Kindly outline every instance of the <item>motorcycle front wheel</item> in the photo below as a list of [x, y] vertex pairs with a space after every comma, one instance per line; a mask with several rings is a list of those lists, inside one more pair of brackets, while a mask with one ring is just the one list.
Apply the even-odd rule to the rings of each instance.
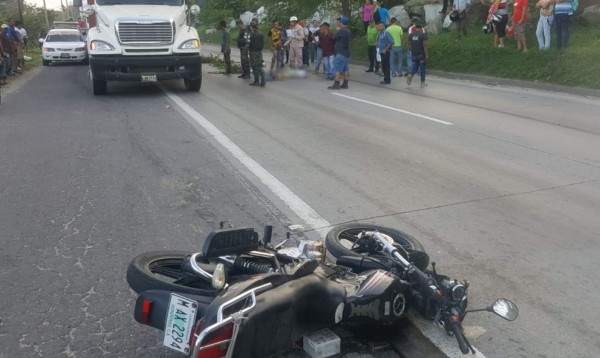
[[421, 270], [425, 270], [429, 264], [429, 258], [420, 242], [415, 238], [401, 231], [392, 228], [369, 224], [353, 223], [335, 227], [326, 234], [326, 246], [329, 253], [336, 258], [343, 256], [362, 256], [366, 255], [375, 256], [380, 255], [372, 252], [364, 252], [358, 249], [357, 243], [361, 240], [361, 236], [364, 232], [377, 231], [394, 241], [394, 246], [400, 246], [411, 255], [412, 262]]
[[162, 290], [206, 296], [217, 296], [217, 291], [213, 289], [211, 283], [206, 282], [199, 278], [182, 271], [181, 267], [189, 253], [176, 251], [157, 251], [142, 254], [133, 259], [127, 270], [127, 280], [131, 288], [138, 293], [150, 290]]

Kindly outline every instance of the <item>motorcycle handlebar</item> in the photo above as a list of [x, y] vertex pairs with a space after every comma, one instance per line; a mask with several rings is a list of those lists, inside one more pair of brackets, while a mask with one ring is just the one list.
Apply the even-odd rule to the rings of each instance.
[[448, 322], [450, 330], [454, 333], [460, 349], [463, 354], [468, 354], [470, 350], [469, 345], [462, 331], [461, 324], [459, 321], [451, 320]]

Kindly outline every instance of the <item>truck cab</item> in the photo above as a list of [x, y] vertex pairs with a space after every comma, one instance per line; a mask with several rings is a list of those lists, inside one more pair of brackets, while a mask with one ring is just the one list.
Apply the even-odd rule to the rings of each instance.
[[[193, 25], [200, 10], [199, 6], [193, 5], [189, 9], [184, 0], [87, 0], [93, 3], [83, 7], [83, 12], [88, 18], [90, 25], [87, 35], [87, 44], [89, 56], [90, 75], [95, 95], [107, 94], [107, 81], [118, 81], [155, 82], [161, 80], [182, 79], [188, 91], [200, 91], [202, 79], [202, 66], [200, 41], [197, 31]], [[81, 0], [74, 0], [74, 6], [81, 6]]]

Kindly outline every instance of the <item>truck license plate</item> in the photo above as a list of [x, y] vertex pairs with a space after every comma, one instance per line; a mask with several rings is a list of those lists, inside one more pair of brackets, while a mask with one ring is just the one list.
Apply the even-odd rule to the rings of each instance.
[[163, 344], [168, 347], [177, 351], [188, 354], [189, 352], [189, 340], [195, 321], [197, 309], [197, 302], [176, 294], [172, 293], [170, 298], [169, 307], [166, 322], [164, 339]]
[[141, 77], [141, 81], [144, 82], [156, 82], [157, 80], [157, 76], [155, 75], [148, 75], [142, 74]]

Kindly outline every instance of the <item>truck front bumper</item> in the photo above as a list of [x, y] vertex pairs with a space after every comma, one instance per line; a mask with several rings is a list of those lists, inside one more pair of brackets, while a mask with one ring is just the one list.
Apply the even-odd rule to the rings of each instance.
[[201, 78], [202, 74], [202, 60], [200, 55], [177, 55], [155, 56], [118, 56], [111, 55], [107, 56], [90, 56], [89, 61], [93, 79], [103, 81], [113, 80], [120, 81], [139, 81], [151, 79], [161, 80], [176, 79], [182, 79], [197, 80]]

